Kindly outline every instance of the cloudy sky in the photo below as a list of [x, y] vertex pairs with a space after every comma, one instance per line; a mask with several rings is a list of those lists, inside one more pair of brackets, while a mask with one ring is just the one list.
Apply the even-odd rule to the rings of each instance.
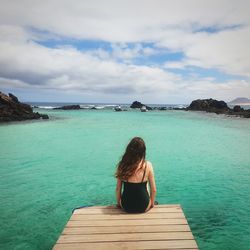
[[88, 102], [103, 102], [126, 103], [137, 100], [147, 103], [189, 103], [192, 99], [203, 98], [214, 98], [228, 101], [236, 97], [250, 97], [250, 1], [234, 0], [186, 0], [181, 1], [155, 0], [150, 1], [144, 0], [109, 1], [101, 0], [76, 0], [72, 1], [62, 0], [0, 0], [0, 91], [14, 93], [23, 101]]

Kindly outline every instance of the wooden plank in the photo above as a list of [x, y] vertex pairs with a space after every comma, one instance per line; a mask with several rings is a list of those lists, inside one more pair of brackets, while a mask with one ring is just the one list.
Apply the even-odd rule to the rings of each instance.
[[110, 250], [117, 249], [179, 249], [183, 250], [188, 249], [198, 249], [198, 248], [181, 207], [177, 204], [169, 205], [157, 205], [146, 213], [136, 214], [129, 214], [113, 206], [89, 207], [75, 210], [64, 230], [53, 249], [102, 249]]
[[125, 213], [127, 214], [97, 214], [91, 215], [77, 214], [73, 214], [70, 220], [93, 220], [91, 221], [100, 220], [115, 220], [134, 219], [152, 219], [175, 218], [185, 218], [184, 214], [182, 213], [165, 213], [147, 214], [149, 213], [141, 214], [129, 214]]
[[53, 249], [56, 250], [78, 250], [89, 249], [108, 250], [113, 249], [111, 250], [126, 249], [183, 249], [198, 249], [196, 242], [193, 240], [164, 240], [160, 241], [151, 241], [119, 242], [109, 242], [87, 243], [76, 243], [60, 244], [56, 244]]
[[[98, 208], [105, 209], [112, 209], [117, 207], [114, 205], [110, 205], [112, 206], [87, 206], [81, 209], [96, 209], [94, 208], [100, 209]], [[155, 205], [155, 206], [154, 208], [160, 207], [158, 208], [165, 208], [178, 207], [182, 207], [178, 204], [158, 204], [160, 205]]]
[[159, 205], [155, 205], [155, 207], [163, 208], [174, 207], [181, 207], [180, 204], [157, 204]]
[[[127, 214], [126, 212], [120, 209], [116, 208], [105, 209], [103, 208], [96, 208], [96, 207], [92, 209], [86, 208], [76, 209], [74, 212], [74, 214]], [[146, 212], [146, 214], [157, 213], [165, 213], [178, 212], [182, 212], [182, 209], [179, 207], [155, 207]]]
[[76, 243], [95, 242], [111, 242], [138, 241], [143, 241], [164, 240], [180, 240], [193, 239], [193, 236], [191, 232], [173, 232], [155, 233], [149, 232], [151, 233], [127, 233], [121, 234], [117, 233], [113, 234], [105, 234], [83, 235], [62, 235], [59, 239], [57, 243]]
[[161, 225], [180, 224], [187, 224], [187, 223], [186, 219], [150, 219], [146, 220], [142, 219], [134, 220], [130, 219], [132, 220], [108, 220], [88, 221], [78, 221], [70, 220], [67, 225], [67, 227], [71, 227], [88, 226], [113, 226], [138, 225]]
[[142, 232], [140, 233], [147, 232], [169, 232], [174, 231], [185, 232], [190, 231], [190, 229], [188, 225], [164, 225], [164, 227], [161, 225], [140, 226], [136, 225], [137, 226], [123, 226], [109, 227], [111, 226], [105, 227], [106, 226], [98, 227], [65, 227], [65, 228], [62, 234], [96, 234], [100, 233], [104, 234], [105, 233], [116, 233], [118, 232], [122, 234], [123, 233], [131, 233]]

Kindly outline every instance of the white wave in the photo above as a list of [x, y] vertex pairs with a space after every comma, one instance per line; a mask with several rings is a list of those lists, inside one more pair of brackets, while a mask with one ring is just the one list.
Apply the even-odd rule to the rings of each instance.
[[104, 107], [116, 107], [118, 105], [112, 104], [106, 104], [108, 105], [104, 105]]
[[104, 106], [95, 106], [95, 109], [104, 109], [106, 107]]
[[38, 108], [43, 109], [52, 109], [57, 107], [49, 106], [37, 106]]
[[88, 104], [90, 105], [80, 105], [81, 108], [85, 109], [89, 109], [93, 107], [95, 107], [95, 105]]

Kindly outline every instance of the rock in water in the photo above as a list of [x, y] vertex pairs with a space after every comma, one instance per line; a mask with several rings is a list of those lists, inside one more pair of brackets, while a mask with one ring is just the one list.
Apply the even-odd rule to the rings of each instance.
[[130, 108], [141, 108], [143, 105], [141, 102], [135, 101], [131, 104]]
[[67, 106], [57, 107], [59, 108], [54, 108], [54, 109], [69, 110], [76, 110], [81, 109], [80, 105], [65, 105]]
[[147, 105], [140, 103], [142, 102], [135, 101], [131, 104], [130, 108], [134, 108], [132, 109], [137, 108], [141, 109], [144, 105], [146, 108], [148, 110], [152, 110], [152, 108], [148, 106], [146, 106]]
[[19, 102], [18, 98], [14, 95], [10, 93], [9, 96], [8, 96], [0, 91], [0, 122], [16, 121], [20, 121], [34, 119], [41, 119], [39, 118], [45, 119], [49, 119], [48, 115], [44, 114], [34, 113], [30, 105], [23, 103]]
[[236, 112], [240, 112], [244, 111], [243, 107], [242, 109], [241, 106], [237, 105], [236, 104], [233, 108], [233, 111]]
[[224, 113], [228, 111], [229, 111], [229, 107], [227, 106], [226, 102], [222, 101], [219, 101], [211, 98], [209, 99], [200, 99], [192, 101], [192, 102], [188, 108], [187, 106], [187, 110], [191, 110], [202, 111], [220, 113]]
[[194, 100], [186, 110], [203, 111], [209, 112], [213, 112], [219, 114], [225, 114], [231, 116], [238, 116], [246, 118], [250, 118], [250, 109], [246, 110], [245, 110], [241, 107], [238, 105], [234, 106], [233, 110], [232, 108], [231, 110], [224, 101], [220, 101], [213, 99], [197, 99], [199, 100]]

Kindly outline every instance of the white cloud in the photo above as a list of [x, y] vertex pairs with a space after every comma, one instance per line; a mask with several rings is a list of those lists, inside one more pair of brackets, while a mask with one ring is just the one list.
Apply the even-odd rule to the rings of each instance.
[[193, 27], [216, 26], [222, 27], [237, 24], [249, 24], [249, 14], [248, 12], [250, 5], [249, 1], [245, 0], [234, 1], [232, 0], [209, 1], [193, 0], [184, 1], [180, 0], [172, 1], [159, 0], [153, 1], [136, 0], [120, 1], [113, 0], [101, 1], [94, 0], [88, 1], [76, 1], [62, 0], [40, 1], [29, 0], [15, 1], [1, 0], [0, 23], [27, 26], [31, 26], [57, 34], [72, 38], [72, 37], [84, 39], [99, 39], [114, 42], [139, 42], [143, 40], [159, 40], [161, 34], [170, 27], [180, 27], [189, 29]]
[[[69, 90], [86, 93], [119, 93], [125, 95], [144, 95], [154, 93], [152, 99], [157, 100], [157, 96], [165, 98], [178, 94], [190, 99], [199, 95], [206, 97], [213, 96], [228, 98], [249, 93], [249, 82], [242, 83], [238, 80], [233, 80], [218, 84], [213, 77], [184, 79], [179, 75], [169, 72], [168, 69], [196, 66], [203, 68], [213, 68], [230, 75], [234, 74], [249, 79], [250, 75], [250, 53], [248, 47], [250, 43], [250, 32], [249, 1], [235, 1], [231, 0], [211, 1], [190, 0], [186, 1], [166, 1], [162, 0], [152, 1], [73, 1], [60, 0], [46, 1], [10, 1], [0, 0], [1, 5], [0, 14], [0, 82], [1, 86], [48, 89]], [[83, 52], [71, 46], [63, 46], [55, 48], [50, 48], [40, 45], [33, 41], [43, 41], [49, 39], [94, 39], [110, 43], [112, 50], [107, 50], [100, 48]], [[173, 52], [181, 52], [185, 56], [179, 61], [167, 62], [162, 66], [155, 66], [135, 65], [133, 59], [156, 54], [162, 51]], [[206, 32], [207, 28], [218, 30], [215, 32]], [[149, 43], [154, 46], [144, 46]]]
[[215, 68], [228, 74], [232, 74], [250, 77], [250, 64], [249, 60], [250, 56], [250, 52], [248, 48], [250, 43], [250, 25], [245, 27], [241, 27], [216, 33], [208, 33], [204, 32], [194, 33], [194, 34], [182, 31], [171, 31], [162, 41], [158, 43], [158, 47], [164, 47], [176, 51], [182, 51], [186, 57], [182, 61], [172, 62], [167, 62], [164, 67], [171, 68], [182, 68], [188, 66], [196, 66], [206, 68]]
[[0, 41], [0, 50], [5, 52], [0, 54], [0, 73], [2, 78], [9, 79], [7, 83], [12, 84], [18, 80], [32, 86], [40, 86], [40, 88], [47, 88], [67, 90], [74, 89], [76, 92], [80, 90], [89, 92], [98, 91], [102, 92], [127, 93], [167, 91], [175, 88], [174, 87], [173, 81], [178, 81], [178, 77], [159, 68], [129, 64], [119, 63], [115, 61], [101, 59], [88, 53], [82, 52], [74, 48], [69, 47], [53, 48], [47, 48], [33, 42], [26, 41], [23, 38], [19, 43], [8, 41]]
[[140, 57], [153, 55], [159, 53], [159, 51], [153, 48], [146, 46], [141, 45], [143, 44], [137, 43], [132, 46], [129, 46], [129, 45], [125, 43], [120, 44], [114, 43], [116, 44], [111, 44], [112, 51], [110, 54], [111, 57], [115, 59], [121, 59], [125, 61], [126, 62], [132, 62], [132, 59]]

